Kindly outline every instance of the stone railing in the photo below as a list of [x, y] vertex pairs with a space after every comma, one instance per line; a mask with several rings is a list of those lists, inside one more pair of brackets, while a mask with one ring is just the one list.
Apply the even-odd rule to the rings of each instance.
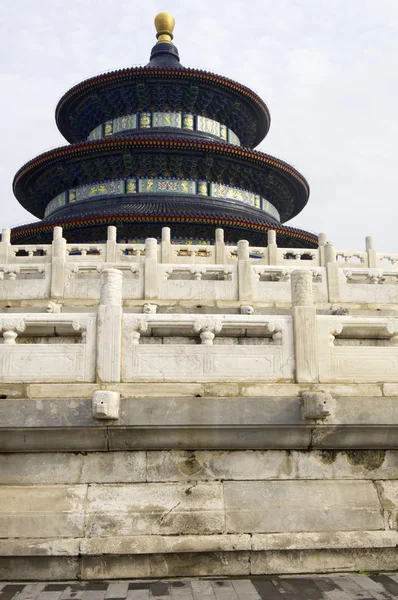
[[[93, 262], [97, 263], [134, 262], [144, 262], [147, 250], [147, 243], [136, 244], [116, 243], [117, 228], [111, 225], [108, 229], [108, 240], [104, 243], [68, 243], [62, 236], [62, 228], [54, 227], [54, 238], [52, 244], [16, 245], [10, 243], [10, 229], [3, 229], [0, 244], [0, 264], [18, 265], [28, 263], [51, 263], [54, 257], [63, 258], [64, 262]], [[268, 233], [267, 247], [242, 245], [243, 253], [248, 252], [248, 258], [252, 263], [276, 266], [309, 266], [313, 267], [324, 266], [329, 262], [336, 262], [343, 268], [359, 267], [364, 268], [398, 269], [398, 254], [377, 253], [374, 248], [372, 237], [365, 237], [366, 247], [365, 251], [336, 250], [334, 246], [328, 243], [326, 233], [319, 234], [319, 248], [314, 249], [292, 248], [279, 248], [276, 243], [276, 232], [271, 229]], [[206, 245], [175, 244], [171, 242], [171, 228], [163, 227], [161, 241], [153, 251], [159, 263], [218, 264], [235, 263], [239, 256], [239, 242], [236, 246], [224, 244], [224, 231], [216, 228], [214, 244]]]
[[241, 240], [236, 247], [223, 244], [223, 230], [216, 230], [215, 245], [175, 245], [170, 243], [170, 228], [163, 228], [161, 244], [151, 237], [143, 244], [120, 244], [116, 242], [116, 227], [109, 227], [107, 243], [103, 244], [68, 244], [62, 236], [61, 228], [55, 227], [52, 245], [10, 245], [9, 230], [4, 230], [0, 248], [0, 301], [51, 300], [59, 302], [84, 300], [99, 301], [101, 271], [115, 267], [123, 273], [123, 298], [126, 302], [151, 300], [184, 302], [194, 300], [260, 303], [291, 305], [290, 276], [294, 270], [301, 269], [311, 271], [314, 287], [315, 304], [392, 304], [397, 302], [398, 282], [398, 255], [376, 254], [368, 237], [366, 251], [353, 253], [337, 251], [333, 245], [326, 243], [324, 234], [320, 234], [320, 249], [281, 249], [275, 245], [275, 231], [269, 232], [267, 248], [252, 248], [247, 241]]
[[30, 382], [113, 382], [168, 381], [173, 382], [231, 381], [296, 382], [300, 383], [339, 382], [398, 382], [398, 318], [337, 315], [317, 315], [314, 300], [314, 290], [318, 285], [317, 274], [308, 269], [294, 269], [285, 285], [291, 286], [292, 310], [281, 314], [258, 314], [252, 305], [240, 304], [240, 314], [157, 311], [157, 304], [147, 302], [142, 307], [123, 308], [124, 274], [121, 269], [109, 268], [101, 271], [99, 289], [99, 306], [79, 312], [68, 312], [68, 307], [50, 302], [43, 313], [37, 312], [27, 313], [8, 309], [0, 319], [1, 342], [0, 347], [0, 380], [5, 383]]

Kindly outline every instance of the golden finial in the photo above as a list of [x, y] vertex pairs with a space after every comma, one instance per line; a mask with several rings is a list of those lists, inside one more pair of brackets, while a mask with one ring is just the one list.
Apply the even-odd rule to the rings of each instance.
[[164, 12], [157, 14], [154, 21], [157, 34], [158, 43], [172, 43], [174, 26], [175, 26], [175, 19], [170, 13]]

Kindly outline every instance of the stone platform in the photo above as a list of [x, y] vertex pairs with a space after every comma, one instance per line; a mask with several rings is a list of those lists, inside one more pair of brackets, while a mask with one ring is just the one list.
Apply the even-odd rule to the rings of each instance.
[[251, 248], [246, 240], [228, 248], [219, 229], [213, 246], [174, 246], [165, 227], [161, 242], [148, 238], [144, 244], [119, 244], [113, 226], [104, 244], [68, 244], [57, 227], [52, 245], [12, 246], [5, 231], [0, 246], [0, 578], [19, 580], [97, 580], [162, 577], [279, 575], [324, 572], [393, 570], [397, 568], [398, 458], [398, 256], [376, 252], [369, 238], [364, 252], [338, 251], [321, 236], [319, 250], [279, 249], [270, 231], [267, 248]]

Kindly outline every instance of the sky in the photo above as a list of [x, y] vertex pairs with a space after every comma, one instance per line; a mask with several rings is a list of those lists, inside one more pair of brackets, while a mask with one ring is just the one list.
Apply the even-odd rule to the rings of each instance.
[[2, 118], [2, 149], [0, 165], [0, 228], [36, 220], [19, 205], [12, 192], [12, 181], [15, 173], [25, 162], [49, 149], [67, 143], [55, 126], [54, 111], [59, 98], [72, 86], [84, 79], [103, 72], [148, 63], [151, 48], [156, 41], [153, 20], [157, 12], [170, 11], [176, 18], [174, 38], [183, 65], [212, 71], [236, 80], [251, 88], [263, 98], [271, 113], [271, 130], [258, 149], [293, 164], [306, 178], [312, 191], [306, 209], [288, 224], [318, 232], [325, 232], [338, 249], [363, 250], [365, 236], [372, 235], [377, 252], [398, 252], [398, 151], [398, 0], [202, 0], [198, 3], [177, 0], [3, 0], [0, 27], [0, 106]]

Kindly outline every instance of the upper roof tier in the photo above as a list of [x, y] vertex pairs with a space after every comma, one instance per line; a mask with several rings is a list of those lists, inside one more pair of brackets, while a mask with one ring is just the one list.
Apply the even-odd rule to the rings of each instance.
[[248, 88], [230, 79], [205, 71], [185, 67], [180, 63], [178, 51], [172, 42], [174, 23], [174, 19], [167, 13], [162, 13], [155, 18], [158, 42], [152, 49], [149, 63], [145, 66], [122, 69], [93, 77], [78, 84], [69, 90], [60, 100], [56, 109], [56, 123], [63, 136], [71, 143], [84, 141], [94, 129], [110, 120], [126, 115], [135, 114], [145, 111], [158, 111], [179, 112], [202, 116], [215, 120], [234, 132], [243, 146], [252, 148], [258, 145], [267, 134], [270, 126], [270, 115], [267, 107], [258, 95]]

